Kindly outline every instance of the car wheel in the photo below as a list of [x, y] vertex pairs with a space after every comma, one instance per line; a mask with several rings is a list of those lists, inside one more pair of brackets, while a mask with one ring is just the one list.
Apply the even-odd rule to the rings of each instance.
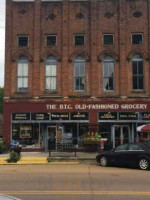
[[108, 159], [107, 158], [103, 156], [103, 157], [100, 158], [100, 165], [104, 167], [108, 166]]
[[143, 158], [141, 159], [140, 159], [138, 164], [140, 169], [145, 170], [147, 170], [149, 167], [149, 163], [147, 159]]

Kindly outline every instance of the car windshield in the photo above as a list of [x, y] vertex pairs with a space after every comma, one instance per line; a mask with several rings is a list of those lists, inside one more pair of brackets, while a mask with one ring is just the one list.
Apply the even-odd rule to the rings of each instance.
[[117, 151], [123, 151], [127, 149], [128, 144], [124, 144], [119, 146], [114, 150]]

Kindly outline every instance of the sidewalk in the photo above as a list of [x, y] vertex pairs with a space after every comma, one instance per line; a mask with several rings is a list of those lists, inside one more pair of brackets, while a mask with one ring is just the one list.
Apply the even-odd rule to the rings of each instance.
[[90, 152], [92, 153], [86, 152], [77, 152], [76, 156], [75, 158], [75, 154], [72, 152], [53, 152], [51, 153], [51, 157], [49, 157], [49, 152], [22, 152], [21, 154], [22, 156], [20, 160], [16, 163], [7, 163], [6, 159], [9, 158], [9, 154], [0, 154], [0, 165], [10, 165], [15, 164], [20, 165], [39, 164], [78, 164], [83, 161], [89, 161], [94, 162], [96, 157], [97, 153]]

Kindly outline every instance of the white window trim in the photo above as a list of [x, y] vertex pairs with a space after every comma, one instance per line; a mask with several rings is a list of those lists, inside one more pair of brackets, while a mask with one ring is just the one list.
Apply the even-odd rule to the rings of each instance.
[[[107, 33], [109, 34], [105, 33], [104, 32], [102, 39], [102, 44], [105, 45], [114, 45], [114, 34], [112, 33]], [[108, 36], [106, 35], [112, 35], [113, 37], [113, 44], [104, 44], [104, 36]]]
[[[79, 34], [74, 34], [74, 46], [85, 46], [85, 34], [83, 33]], [[75, 42], [75, 37], [78, 36], [83, 36], [84, 38], [84, 45], [76, 45]]]
[[[57, 46], [57, 34], [47, 34], [46, 37], [45, 42], [46, 46]], [[56, 45], [47, 45], [47, 37], [49, 36], [55, 36], [56, 38]]]
[[[139, 32], [141, 33], [131, 33], [131, 45], [143, 45], [143, 33]], [[142, 44], [133, 44], [132, 36], [134, 35], [142, 35]]]
[[28, 39], [27, 48], [29, 45], [29, 36], [27, 35], [23, 35], [19, 34], [18, 36], [17, 34], [17, 46], [20, 47], [26, 47], [24, 46], [19, 46], [19, 37], [27, 37]]

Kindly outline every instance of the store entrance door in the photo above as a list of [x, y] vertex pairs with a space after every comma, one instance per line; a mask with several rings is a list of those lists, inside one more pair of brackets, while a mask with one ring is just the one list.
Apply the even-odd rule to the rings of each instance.
[[116, 125], [114, 126], [113, 137], [113, 148], [117, 147], [117, 146], [122, 144], [130, 142], [129, 141], [129, 137], [130, 131], [129, 126], [125, 125]]
[[51, 150], [56, 150], [56, 126], [48, 126], [47, 128], [47, 132], [48, 146], [49, 146]]

